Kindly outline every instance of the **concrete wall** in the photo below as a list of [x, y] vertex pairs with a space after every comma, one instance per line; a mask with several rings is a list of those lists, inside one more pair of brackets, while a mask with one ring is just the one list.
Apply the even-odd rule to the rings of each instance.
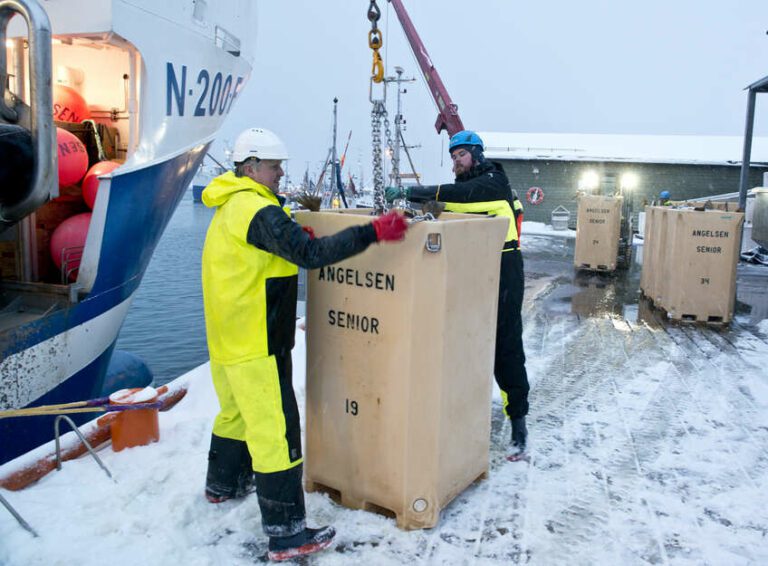
[[[641, 210], [643, 202], [654, 200], [663, 189], [670, 191], [673, 201], [739, 191], [740, 166], [595, 162], [544, 161], [530, 160], [493, 160], [500, 162], [509, 178], [511, 187], [516, 190], [525, 208], [525, 220], [551, 223], [551, 211], [559, 205], [565, 206], [571, 213], [571, 223], [575, 223], [577, 203], [575, 198], [580, 178], [585, 171], [592, 170], [597, 172], [601, 180], [599, 194], [609, 195], [618, 190], [619, 180], [625, 172], [632, 172], [638, 176], [638, 186], [633, 195], [634, 212]], [[752, 166], [750, 174], [750, 187], [762, 186], [763, 176], [768, 170], [766, 166]], [[525, 199], [526, 192], [533, 186], [540, 187], [544, 192], [544, 201], [535, 207]]]

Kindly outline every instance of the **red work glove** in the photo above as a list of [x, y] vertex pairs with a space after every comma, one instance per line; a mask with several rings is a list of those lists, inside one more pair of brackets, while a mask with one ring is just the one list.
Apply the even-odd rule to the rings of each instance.
[[406, 219], [399, 213], [393, 210], [386, 214], [375, 219], [372, 223], [376, 232], [377, 241], [396, 241], [404, 239], [405, 233], [408, 227]]
[[302, 230], [308, 234], [311, 240], [315, 239], [315, 234], [313, 228], [309, 226], [302, 226]]

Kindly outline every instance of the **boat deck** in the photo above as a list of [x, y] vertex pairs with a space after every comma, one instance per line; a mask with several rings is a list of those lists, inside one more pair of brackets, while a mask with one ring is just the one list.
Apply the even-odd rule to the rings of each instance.
[[70, 303], [70, 285], [57, 285], [38, 283], [22, 283], [3, 281], [0, 284], [0, 339], [5, 331], [48, 315], [53, 311], [67, 307]]

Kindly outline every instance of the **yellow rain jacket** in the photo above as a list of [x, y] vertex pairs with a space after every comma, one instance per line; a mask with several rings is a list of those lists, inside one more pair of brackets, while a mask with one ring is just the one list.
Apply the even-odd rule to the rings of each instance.
[[[220, 406], [213, 428], [213, 437], [246, 442], [254, 471], [266, 474], [285, 471], [298, 466], [302, 461], [299, 413], [292, 386], [291, 353], [294, 343], [297, 298], [298, 266], [310, 269], [334, 263], [361, 252], [377, 239], [372, 224], [351, 227], [331, 236], [313, 239], [283, 210], [281, 199], [268, 188], [247, 177], [238, 177], [229, 172], [214, 179], [202, 193], [205, 206], [218, 207], [208, 229], [202, 257], [202, 283], [207, 336], [213, 380]], [[235, 492], [231, 485], [225, 492]]]
[[292, 350], [295, 318], [298, 266], [285, 259], [251, 244], [247, 240], [249, 227], [256, 213], [266, 206], [282, 206], [277, 196], [269, 188], [246, 177], [236, 177], [231, 171], [214, 179], [202, 194], [203, 203], [210, 207], [218, 207], [209, 227], [203, 251], [202, 268], [202, 281], [208, 344], [211, 360], [221, 364], [229, 365], [275, 354], [286, 354]]

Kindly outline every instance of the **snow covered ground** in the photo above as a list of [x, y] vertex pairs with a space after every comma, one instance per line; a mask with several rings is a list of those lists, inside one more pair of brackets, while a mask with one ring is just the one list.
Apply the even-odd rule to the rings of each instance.
[[[625, 301], [621, 278], [574, 279], [568, 239], [536, 236], [525, 239], [527, 294], [524, 312], [527, 365], [531, 382], [530, 462], [509, 463], [505, 458], [510, 432], [497, 392], [492, 409], [492, 446], [489, 478], [470, 487], [445, 509], [436, 529], [402, 532], [390, 518], [342, 508], [320, 493], [307, 495], [309, 524], [334, 524], [339, 532], [335, 547], [302, 563], [317, 565], [367, 565], [638, 564], [768, 564], [768, 347], [765, 322], [753, 327], [738, 320], [729, 330], [667, 325], [638, 301]], [[191, 383], [188, 395], [175, 409], [161, 415], [161, 441], [155, 445], [113, 453], [108, 447], [99, 452], [116, 479], [112, 482], [90, 457], [72, 461], [25, 491], [0, 491], [41, 535], [35, 539], [0, 507], [0, 564], [11, 566], [52, 565], [240, 565], [256, 563], [266, 550], [256, 498], [212, 506], [202, 497], [210, 429], [217, 406], [206, 365], [181, 378]], [[298, 330], [294, 380], [301, 406], [304, 398], [304, 339]]]
[[549, 236], [572, 239], [576, 237], [576, 231], [570, 229], [560, 230], [556, 230], [550, 225], [539, 222], [528, 221], [524, 221], [521, 232], [525, 238], [530, 235]]

